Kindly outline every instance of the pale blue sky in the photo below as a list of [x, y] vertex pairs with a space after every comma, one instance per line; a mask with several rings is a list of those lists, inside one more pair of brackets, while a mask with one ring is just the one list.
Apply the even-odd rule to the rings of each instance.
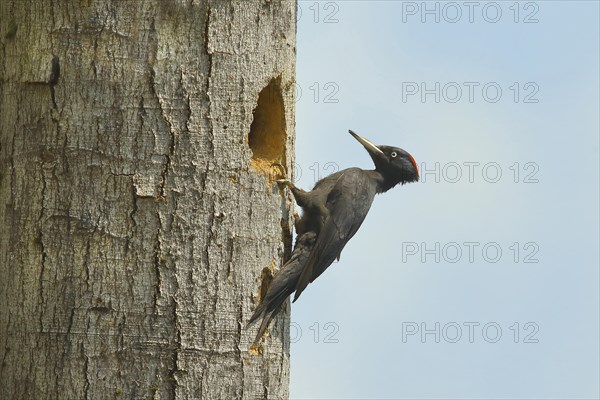
[[[331, 166], [372, 168], [367, 152], [346, 133], [349, 127], [376, 143], [401, 146], [412, 154], [420, 166], [430, 171], [423, 182], [402, 186], [377, 197], [366, 221], [335, 264], [304, 292], [292, 309], [291, 399], [336, 399], [473, 398], [590, 399], [599, 397], [599, 65], [599, 9], [597, 1], [476, 2], [470, 23], [468, 7], [457, 1], [463, 15], [455, 24], [456, 7], [429, 1], [428, 8], [439, 7], [439, 24], [433, 14], [422, 14], [422, 2], [378, 1], [299, 2], [297, 76], [299, 91], [296, 132], [299, 185], [307, 189], [314, 184], [317, 169], [323, 177]], [[433, 331], [439, 322], [439, 344], [433, 332], [421, 338], [422, 327]], [[492, 24], [497, 8], [503, 12], [498, 22]], [[421, 85], [431, 92], [421, 101]], [[474, 249], [473, 262], [469, 262], [469, 246]], [[469, 182], [469, 165], [473, 165], [473, 180]], [[474, 88], [472, 103], [469, 99], [469, 85]], [[498, 87], [503, 93], [493, 102]], [[498, 248], [503, 254], [493, 263]], [[469, 339], [469, 325], [473, 330], [472, 344]], [[497, 170], [503, 175], [494, 184]], [[456, 339], [457, 325], [463, 334]], [[458, 86], [463, 96], [456, 100]]]

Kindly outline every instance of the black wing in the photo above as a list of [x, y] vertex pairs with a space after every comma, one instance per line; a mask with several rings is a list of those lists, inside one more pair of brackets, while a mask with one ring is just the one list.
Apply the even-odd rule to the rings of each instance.
[[376, 193], [376, 183], [362, 170], [358, 168], [352, 168], [345, 171], [339, 178], [327, 198], [327, 207], [329, 214], [312, 250], [296, 286], [295, 302], [307, 285], [323, 273], [340, 254], [347, 242], [353, 237], [366, 217]]

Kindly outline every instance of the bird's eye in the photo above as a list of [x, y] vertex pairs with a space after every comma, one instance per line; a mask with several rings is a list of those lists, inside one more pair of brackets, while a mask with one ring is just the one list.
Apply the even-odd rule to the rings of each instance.
[[396, 152], [392, 152], [391, 155], [392, 159], [393, 158], [397, 157], [397, 153]]

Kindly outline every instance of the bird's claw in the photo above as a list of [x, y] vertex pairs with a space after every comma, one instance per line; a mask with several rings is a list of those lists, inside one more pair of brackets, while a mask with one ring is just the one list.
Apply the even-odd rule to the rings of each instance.
[[283, 176], [281, 177], [286, 178], [287, 177], [286, 172], [286, 167], [282, 165], [282, 164], [278, 162], [275, 162], [270, 165], [273, 167], [278, 167], [280, 170], [280, 176]]
[[289, 179], [279, 179], [274, 182], [276, 182], [281, 185], [285, 185], [289, 187], [293, 184], [292, 183]]

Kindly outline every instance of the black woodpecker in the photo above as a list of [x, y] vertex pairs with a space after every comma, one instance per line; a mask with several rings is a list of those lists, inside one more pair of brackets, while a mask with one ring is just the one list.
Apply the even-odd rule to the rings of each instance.
[[376, 194], [385, 192], [397, 185], [418, 181], [419, 175], [416, 162], [410, 154], [401, 148], [375, 144], [353, 132], [349, 131], [352, 136], [364, 146], [375, 164], [375, 170], [365, 170], [358, 168], [349, 168], [330, 175], [318, 181], [312, 190], [308, 192], [298, 188], [286, 179], [278, 181], [290, 188], [298, 205], [304, 210], [302, 216], [296, 223], [297, 243], [291, 258], [274, 278], [265, 298], [258, 307], [251, 319], [250, 323], [262, 315], [263, 321], [256, 340], [261, 337], [268, 324], [288, 296], [295, 291], [294, 301], [296, 301], [307, 286], [323, 273], [341, 253], [348, 241], [353, 237], [366, 217]]
[[323, 273], [340, 254], [344, 247], [357, 231], [366, 217], [376, 194], [385, 192], [397, 185], [418, 181], [419, 176], [417, 164], [412, 156], [401, 148], [382, 145], [376, 145], [350, 130], [349, 133], [364, 146], [375, 164], [375, 170], [365, 170], [358, 168], [349, 168], [335, 173], [318, 181], [312, 191], [306, 192], [297, 188], [289, 181], [284, 182], [290, 188], [299, 206], [303, 208], [304, 214], [299, 222], [308, 225], [316, 231], [318, 236], [310, 255], [297, 282], [294, 299], [297, 300], [308, 284], [312, 282]]

